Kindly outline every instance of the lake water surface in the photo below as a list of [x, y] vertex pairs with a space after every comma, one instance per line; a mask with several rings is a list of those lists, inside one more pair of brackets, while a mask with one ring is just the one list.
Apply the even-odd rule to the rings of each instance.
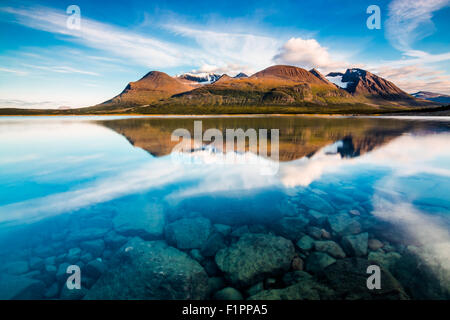
[[[450, 299], [450, 118], [386, 118], [269, 116], [258, 117], [1, 117], [0, 125], [0, 299]], [[194, 121], [201, 121], [202, 132], [214, 128], [225, 134], [227, 129], [279, 129], [278, 160], [269, 153], [263, 156], [246, 145], [244, 151], [192, 143], [192, 148], [174, 156], [171, 135], [175, 129], [184, 128], [194, 136]], [[381, 289], [368, 289], [369, 266], [379, 266]], [[81, 289], [67, 287], [68, 277], [78, 274], [77, 267], [81, 273]], [[276, 145], [275, 136], [268, 134], [268, 149]], [[234, 155], [233, 162], [223, 161], [223, 155]], [[77, 284], [76, 277], [68, 282]]]

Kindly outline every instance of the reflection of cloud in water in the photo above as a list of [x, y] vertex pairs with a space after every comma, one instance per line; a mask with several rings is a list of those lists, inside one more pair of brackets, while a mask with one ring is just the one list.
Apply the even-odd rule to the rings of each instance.
[[[418, 255], [422, 262], [428, 265], [435, 275], [438, 280], [450, 283], [450, 245], [449, 222], [442, 216], [432, 215], [423, 212], [414, 207], [409, 201], [401, 200], [399, 195], [386, 199], [384, 193], [380, 194], [375, 194], [372, 199], [372, 203], [374, 208], [372, 214], [381, 220], [386, 221], [396, 226], [398, 230], [413, 240], [413, 242], [419, 244], [419, 249], [412, 251]], [[384, 188], [388, 187], [392, 184], [384, 178], [379, 184]], [[390, 192], [390, 197], [395, 193]]]
[[[403, 136], [380, 148], [356, 158], [342, 158], [337, 152], [338, 143], [326, 147], [315, 153], [312, 157], [279, 164], [280, 170], [278, 175], [261, 175], [261, 166], [270, 164], [270, 159], [265, 159], [257, 163], [219, 166], [208, 158], [213, 155], [190, 153], [200, 163], [191, 164], [173, 163], [170, 156], [159, 158], [133, 169], [128, 169], [113, 177], [99, 178], [96, 182], [83, 185], [78, 189], [7, 205], [0, 207], [0, 223], [25, 223], [118, 198], [125, 195], [178, 184], [177, 190], [168, 195], [169, 200], [208, 193], [232, 190], [248, 190], [264, 188], [306, 186], [317, 180], [325, 173], [342, 171], [359, 165], [364, 168], [370, 165], [394, 168], [394, 175], [428, 172], [449, 176], [448, 162], [444, 159], [450, 159], [450, 151], [447, 147], [450, 140], [450, 134], [437, 134], [426, 136]], [[431, 163], [437, 158], [445, 160], [438, 163]]]

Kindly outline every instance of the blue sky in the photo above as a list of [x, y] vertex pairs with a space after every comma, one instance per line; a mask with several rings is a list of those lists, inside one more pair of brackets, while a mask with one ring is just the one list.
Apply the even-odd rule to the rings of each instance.
[[[0, 106], [44, 108], [64, 106], [78, 107], [100, 103], [119, 93], [128, 82], [137, 80], [151, 70], [160, 70], [172, 75], [188, 72], [213, 72], [233, 74], [243, 71], [249, 74], [274, 64], [289, 64], [309, 69], [315, 67], [324, 73], [344, 70], [350, 67], [361, 67], [387, 78], [408, 92], [425, 90], [450, 94], [450, 0], [336, 1], [332, 0], [276, 1], [105, 1], [6, 1], [0, 3]], [[66, 8], [73, 4], [79, 6], [81, 13], [81, 28], [77, 30], [67, 28]], [[381, 8], [381, 29], [367, 29], [367, 6], [376, 4]]]

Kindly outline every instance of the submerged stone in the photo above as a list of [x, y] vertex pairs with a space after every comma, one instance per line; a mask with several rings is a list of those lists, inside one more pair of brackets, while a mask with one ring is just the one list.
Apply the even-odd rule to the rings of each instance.
[[322, 252], [312, 252], [308, 257], [306, 263], [306, 270], [310, 272], [316, 273], [322, 270], [328, 266], [336, 262], [336, 260], [327, 254]]
[[321, 197], [313, 194], [308, 194], [301, 197], [301, 202], [308, 208], [324, 214], [330, 214], [334, 212], [334, 208], [330, 205], [330, 203]]
[[380, 240], [376, 239], [369, 239], [368, 242], [368, 246], [370, 250], [375, 251], [383, 247], [384, 245]]
[[305, 229], [309, 222], [309, 220], [301, 215], [296, 217], [285, 217], [281, 219], [273, 225], [273, 230], [279, 235], [294, 241], [298, 240], [302, 236], [304, 235]]
[[11, 275], [5, 274], [0, 274], [0, 300], [12, 300], [16, 299], [21, 300], [40, 299], [44, 296], [45, 286], [43, 282], [38, 280], [33, 279], [22, 276]]
[[165, 222], [165, 216], [163, 208], [159, 203], [147, 202], [139, 208], [131, 207], [130, 208], [123, 206], [113, 220], [113, 224], [114, 228], [118, 233], [129, 236], [138, 236], [144, 239], [151, 240], [160, 238], [163, 234]]
[[212, 234], [211, 234], [207, 240], [203, 245], [201, 252], [201, 254], [205, 257], [210, 257], [215, 256], [216, 253], [221, 249], [225, 247], [226, 247], [225, 238], [221, 233], [216, 232]]
[[347, 258], [339, 260], [325, 269], [321, 275], [326, 283], [335, 290], [338, 299], [346, 299], [350, 300], [359, 299], [392, 299], [396, 300], [403, 299], [409, 299], [402, 286], [392, 275], [392, 274], [381, 266], [380, 269], [381, 289], [368, 290], [367, 285], [368, 278], [367, 269], [372, 263], [364, 259], [358, 258]]
[[315, 241], [314, 240], [314, 239], [307, 235], [305, 235], [298, 241], [297, 241], [296, 245], [301, 249], [305, 251], [311, 250], [313, 247]]
[[368, 241], [368, 233], [363, 233], [356, 235], [352, 235], [346, 236], [342, 238], [342, 244], [344, 248], [349, 254], [350, 255], [352, 255], [360, 257], [365, 256], [367, 255]]
[[302, 279], [302, 281], [294, 284], [283, 289], [277, 289], [265, 290], [258, 293], [248, 298], [250, 300], [328, 300], [334, 298], [334, 292], [329, 288], [319, 283], [311, 278], [306, 277]]
[[314, 244], [315, 250], [322, 252], [324, 252], [335, 258], [345, 258], [345, 254], [343, 250], [336, 242], [332, 241], [316, 241]]
[[339, 235], [343, 235], [356, 234], [360, 232], [361, 232], [361, 226], [359, 222], [354, 218], [349, 217], [347, 214], [335, 214], [337, 215], [332, 215], [328, 217], [328, 222], [330, 227], [332, 231]]
[[243, 297], [241, 293], [237, 290], [231, 287], [227, 287], [225, 288], [220, 290], [214, 294], [214, 299], [217, 300], [243, 300]]
[[399, 253], [395, 252], [390, 252], [386, 253], [382, 252], [370, 252], [368, 256], [368, 260], [382, 266], [391, 271], [393, 267], [402, 256]]
[[292, 242], [282, 237], [266, 234], [245, 234], [235, 243], [229, 247], [221, 250], [217, 253], [215, 260], [219, 268], [224, 272], [227, 279], [234, 285], [239, 287], [251, 285], [271, 275], [277, 275], [288, 270], [295, 252]]
[[80, 245], [82, 249], [89, 252], [95, 257], [100, 257], [102, 254], [105, 248], [105, 245], [104, 240], [100, 239], [98, 239], [96, 240], [86, 241], [81, 243]]
[[196, 218], [187, 218], [181, 219], [167, 225], [165, 230], [166, 238], [168, 243], [177, 247], [181, 249], [200, 249], [204, 245], [211, 233], [212, 229], [211, 225], [210, 220], [202, 217]]
[[11, 275], [20, 275], [29, 272], [30, 269], [27, 261], [14, 261], [16, 262], [11, 262], [7, 264], [5, 268], [7, 273]]
[[85, 299], [181, 299], [206, 299], [208, 292], [208, 278], [206, 273], [199, 263], [191, 258], [186, 253], [167, 245], [166, 241], [145, 241], [137, 237], [125, 244], [113, 258], [108, 269], [91, 288]]

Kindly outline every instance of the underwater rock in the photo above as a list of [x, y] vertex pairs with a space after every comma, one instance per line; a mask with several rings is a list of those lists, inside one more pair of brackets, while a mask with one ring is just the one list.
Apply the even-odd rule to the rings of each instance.
[[0, 300], [12, 300], [16, 299], [20, 300], [41, 299], [43, 296], [45, 289], [45, 284], [41, 281], [21, 276], [12, 275], [4, 274], [0, 274]]
[[113, 225], [116, 232], [128, 236], [138, 236], [147, 240], [152, 240], [161, 238], [164, 232], [165, 218], [163, 207], [157, 203], [146, 202], [143, 206], [138, 209], [134, 207], [127, 208], [124, 205], [113, 219]]
[[315, 210], [308, 210], [308, 215], [313, 223], [319, 225], [323, 225], [325, 224], [327, 220], [328, 214], [326, 214], [319, 212]]
[[327, 254], [322, 252], [312, 252], [308, 257], [306, 263], [306, 270], [313, 273], [316, 273], [322, 270], [328, 266], [336, 262], [336, 259], [333, 258]]
[[208, 296], [209, 296], [216, 292], [225, 287], [225, 280], [221, 277], [210, 277], [212, 278], [208, 278]]
[[291, 266], [292, 270], [303, 270], [304, 266], [304, 262], [303, 261], [300, 257], [296, 256], [297, 257], [294, 257], [291, 263]]
[[319, 240], [322, 238], [322, 230], [320, 228], [313, 226], [308, 226], [307, 230], [307, 234], [316, 239]]
[[56, 275], [56, 279], [60, 282], [66, 281], [66, 280], [69, 276], [70, 275], [66, 273], [67, 271], [67, 267], [71, 264], [67, 263], [63, 263], [61, 264], [60, 264], [57, 270]]
[[223, 224], [214, 224], [213, 227], [215, 230], [225, 236], [225, 237], [230, 235], [232, 230], [231, 226]]
[[240, 237], [244, 234], [249, 233], [250, 231], [247, 225], [242, 225], [244, 226], [239, 226], [232, 228], [231, 236], [239, 238]]
[[325, 214], [330, 214], [334, 212], [335, 211], [332, 205], [327, 201], [323, 199], [323, 198], [313, 194], [302, 195], [301, 200], [302, 204], [308, 208]]
[[83, 250], [90, 252], [94, 257], [100, 257], [102, 254], [105, 248], [105, 245], [104, 240], [100, 239], [98, 239], [96, 240], [86, 241], [81, 243], [80, 246]]
[[34, 270], [38, 270], [42, 269], [45, 265], [44, 259], [37, 257], [31, 257], [29, 260], [29, 265], [30, 269]]
[[192, 249], [190, 252], [191, 257], [200, 263], [204, 260], [204, 258], [201, 253], [200, 250], [196, 249]]
[[301, 249], [305, 251], [311, 250], [313, 248], [315, 240], [306, 234], [305, 236], [301, 237], [299, 241], [297, 241], [296, 245]]
[[309, 220], [301, 215], [296, 217], [285, 217], [276, 222], [272, 227], [276, 234], [289, 239], [295, 241], [304, 235], [305, 229], [309, 222]]
[[207, 240], [211, 233], [212, 229], [211, 225], [210, 220], [202, 217], [196, 218], [184, 218], [171, 223], [166, 226], [165, 232], [166, 238], [168, 243], [177, 247], [180, 249], [200, 249], [204, 244]]
[[367, 277], [368, 279], [367, 268], [372, 264], [368, 261], [360, 258], [348, 258], [338, 260], [333, 264], [328, 267], [321, 273], [321, 277], [331, 288], [335, 290], [338, 299], [346, 299], [350, 300], [361, 299], [391, 299], [398, 300], [409, 299], [402, 286], [392, 275], [391, 273], [382, 267], [380, 267], [381, 273], [381, 289], [372, 290], [368, 290], [367, 285]]
[[85, 263], [87, 263], [93, 260], [94, 258], [94, 256], [89, 252], [87, 252], [83, 254], [80, 258], [81, 261]]
[[106, 266], [100, 259], [96, 259], [91, 261], [85, 266], [83, 270], [85, 274], [89, 277], [96, 279], [97, 278], [106, 271]]
[[325, 229], [321, 229], [321, 232], [322, 238], [327, 239], [331, 239], [332, 237], [330, 233], [326, 230]]
[[80, 289], [68, 289], [66, 285], [63, 285], [59, 298], [59, 299], [64, 300], [81, 300], [86, 295], [87, 291], [87, 289], [82, 286], [81, 287]]
[[376, 239], [369, 239], [368, 242], [368, 246], [370, 250], [375, 251], [383, 247], [384, 245], [380, 240]]
[[339, 235], [342, 235], [357, 234], [361, 232], [361, 226], [359, 222], [354, 218], [349, 217], [347, 214], [335, 214], [337, 215], [332, 215], [328, 217], [328, 223], [332, 231]]
[[249, 234], [244, 235], [235, 243], [229, 247], [221, 250], [216, 254], [215, 260], [219, 268], [224, 272], [227, 279], [234, 285], [238, 287], [251, 285], [271, 275], [277, 275], [288, 270], [295, 252], [292, 242], [282, 237], [276, 236], [269, 234]]
[[114, 248], [118, 248], [120, 247], [128, 241], [128, 238], [124, 236], [119, 234], [113, 230], [112, 230], [106, 234], [104, 238], [105, 244], [108, 247]]
[[30, 269], [27, 261], [15, 261], [7, 264], [4, 269], [8, 274], [13, 275], [20, 275], [29, 272]]
[[208, 275], [208, 276], [213, 277], [218, 276], [220, 273], [220, 271], [214, 259], [208, 258], [209, 259], [205, 259], [201, 264]]
[[244, 299], [241, 293], [237, 290], [231, 287], [227, 287], [223, 289], [220, 289], [222, 290], [216, 292], [213, 297], [216, 300], [242, 300]]
[[[71, 248], [66, 256], [66, 261], [71, 264], [73, 264], [79, 260], [81, 255], [81, 249], [77, 247], [75, 248]], [[54, 264], [54, 261], [53, 263], [50, 264]]]
[[45, 270], [48, 274], [55, 275], [56, 275], [57, 271], [57, 269], [55, 265], [47, 265], [45, 266]]
[[[435, 257], [432, 253], [428, 255], [424, 250], [417, 248], [412, 249], [410, 245], [400, 259], [391, 267], [393, 275], [398, 279], [411, 295], [414, 299], [441, 300], [446, 300], [450, 299], [450, 274], [449, 265], [441, 264], [437, 262]], [[449, 251], [442, 251], [444, 255]]]
[[265, 290], [258, 293], [248, 298], [248, 300], [326, 300], [333, 299], [334, 293], [331, 289], [319, 283], [311, 278], [305, 277], [299, 282], [285, 288], [281, 289], [275, 289]]
[[59, 292], [59, 288], [58, 283], [54, 282], [45, 292], [44, 297], [48, 299], [52, 299], [58, 297]]
[[335, 258], [345, 258], [345, 254], [343, 250], [336, 242], [332, 241], [317, 241], [314, 243], [314, 247], [316, 251], [324, 252]]
[[168, 245], [165, 241], [145, 241], [136, 237], [125, 244], [112, 259], [107, 270], [92, 287], [84, 299], [181, 299], [206, 299], [208, 292], [208, 278], [206, 273], [199, 263], [191, 258], [185, 253]]
[[368, 261], [372, 262], [376, 264], [384, 267], [390, 271], [392, 272], [392, 268], [396, 263], [402, 257], [399, 253], [395, 252], [390, 252], [386, 253], [382, 252], [370, 252], [368, 256]]
[[285, 274], [282, 279], [285, 285], [288, 286], [292, 285], [299, 282], [312, 279], [312, 275], [304, 271], [293, 271]]
[[352, 235], [346, 236], [342, 238], [342, 244], [344, 248], [349, 254], [350, 255], [352, 255], [360, 257], [367, 255], [368, 243], [368, 233], [363, 233], [356, 235]]
[[261, 281], [260, 281], [249, 288], [246, 292], [248, 296], [252, 296], [264, 290], [264, 283]]
[[91, 227], [89, 228], [77, 229], [72, 231], [68, 236], [67, 238], [67, 242], [76, 243], [83, 241], [99, 239], [104, 237], [104, 235], [108, 233], [110, 229], [108, 228], [103, 228]]
[[225, 238], [221, 233], [216, 232], [211, 234], [204, 244], [201, 250], [201, 254], [205, 257], [210, 257], [215, 256], [216, 253], [221, 249], [226, 247]]

